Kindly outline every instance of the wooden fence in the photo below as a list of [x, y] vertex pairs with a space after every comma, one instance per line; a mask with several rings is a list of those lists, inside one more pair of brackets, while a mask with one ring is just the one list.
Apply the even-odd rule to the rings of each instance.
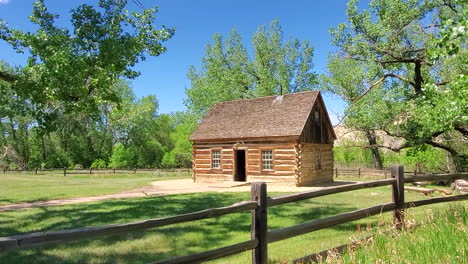
[[[386, 168], [382, 169], [383, 170], [368, 168], [334, 168], [334, 178], [344, 177], [351, 176], [360, 178], [361, 177], [365, 177], [380, 178], [384, 179], [390, 177], [390, 172], [391, 171]], [[404, 174], [407, 175], [418, 175], [417, 171], [405, 171]]]
[[39, 169], [28, 170], [26, 169], [9, 169], [5, 168], [1, 171], [4, 173], [21, 173], [38, 174], [42, 173], [53, 174], [59, 174], [64, 176], [69, 175], [77, 174], [81, 175], [88, 174], [103, 174], [114, 174], [123, 173], [128, 174], [145, 173], [159, 175], [163, 176], [169, 173], [181, 175], [184, 174], [191, 174], [192, 170], [189, 168], [160, 168], [148, 169], [144, 168], [120, 169], [111, 169], [113, 168], [105, 169], [75, 169], [61, 168]]
[[[181, 215], [147, 220], [131, 223], [73, 229], [61, 231], [53, 231], [34, 233], [0, 238], [0, 251], [37, 247], [52, 243], [58, 243], [68, 240], [74, 240], [119, 233], [139, 230], [204, 219], [251, 210], [251, 239], [240, 243], [199, 253], [174, 258], [157, 262], [157, 264], [168, 263], [198, 263], [252, 250], [252, 263], [259, 264], [266, 264], [268, 260], [268, 243], [274, 242], [356, 220], [390, 211], [393, 211], [394, 222], [397, 228], [401, 228], [404, 221], [404, 212], [405, 208], [422, 206], [437, 203], [462, 200], [468, 199], [468, 195], [463, 195], [440, 197], [417, 201], [405, 201], [403, 183], [408, 182], [431, 180], [443, 180], [459, 178], [468, 179], [468, 173], [423, 176], [421, 175], [404, 178], [404, 171], [402, 166], [391, 167], [391, 178], [327, 188], [321, 190], [271, 197], [267, 197], [267, 187], [265, 183], [252, 183], [251, 190], [251, 201], [245, 201], [221, 208], [213, 208]], [[268, 231], [267, 215], [269, 207], [285, 204], [332, 194], [388, 185], [392, 185], [392, 202], [378, 205], [304, 223], [299, 225]], [[309, 260], [311, 255], [299, 259], [305, 263]]]

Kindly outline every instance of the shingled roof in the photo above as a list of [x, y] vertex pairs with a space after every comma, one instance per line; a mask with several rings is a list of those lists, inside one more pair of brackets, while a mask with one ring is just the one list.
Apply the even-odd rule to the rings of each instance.
[[310, 91], [276, 96], [270, 96], [252, 99], [248, 99], [229, 101], [217, 103], [211, 108], [190, 138], [191, 141], [208, 140], [238, 139], [268, 137], [295, 136], [300, 136], [308, 118], [316, 101], [320, 96], [320, 91]]

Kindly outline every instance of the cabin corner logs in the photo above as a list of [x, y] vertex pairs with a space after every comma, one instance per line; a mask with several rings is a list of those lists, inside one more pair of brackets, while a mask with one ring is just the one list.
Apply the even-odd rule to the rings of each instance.
[[[213, 106], [192, 136], [193, 159], [193, 180], [199, 182], [243, 181], [253, 182], [257, 181], [278, 182], [300, 186], [305, 186], [333, 180], [333, 142], [336, 138], [324, 104], [319, 91], [292, 94], [218, 103]], [[280, 113], [282, 117], [276, 118]]]

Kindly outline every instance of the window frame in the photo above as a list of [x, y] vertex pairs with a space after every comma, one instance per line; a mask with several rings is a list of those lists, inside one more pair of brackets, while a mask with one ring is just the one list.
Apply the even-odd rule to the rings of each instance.
[[[222, 168], [222, 149], [211, 149], [210, 154], [210, 161], [211, 169], [217, 170], [221, 170]], [[214, 152], [219, 152], [219, 158], [218, 158], [215, 160], [219, 160], [219, 167], [214, 167]]]
[[[261, 149], [260, 152], [260, 160], [261, 170], [264, 171], [274, 171], [274, 150], [272, 149]], [[264, 159], [263, 153], [267, 151], [270, 151], [271, 153], [271, 159]], [[264, 161], [270, 161], [271, 163], [271, 168], [266, 169], [264, 165]]]

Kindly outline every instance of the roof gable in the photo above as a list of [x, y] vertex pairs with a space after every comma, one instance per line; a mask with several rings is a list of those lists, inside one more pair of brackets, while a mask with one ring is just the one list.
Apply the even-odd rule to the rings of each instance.
[[320, 94], [319, 90], [309, 92], [304, 92], [288, 94], [280, 96], [271, 96], [258, 98], [229, 101], [216, 103], [205, 116], [190, 138], [191, 141], [208, 140], [215, 140], [238, 139], [268, 137], [273, 137], [300, 136], [315, 103]]

